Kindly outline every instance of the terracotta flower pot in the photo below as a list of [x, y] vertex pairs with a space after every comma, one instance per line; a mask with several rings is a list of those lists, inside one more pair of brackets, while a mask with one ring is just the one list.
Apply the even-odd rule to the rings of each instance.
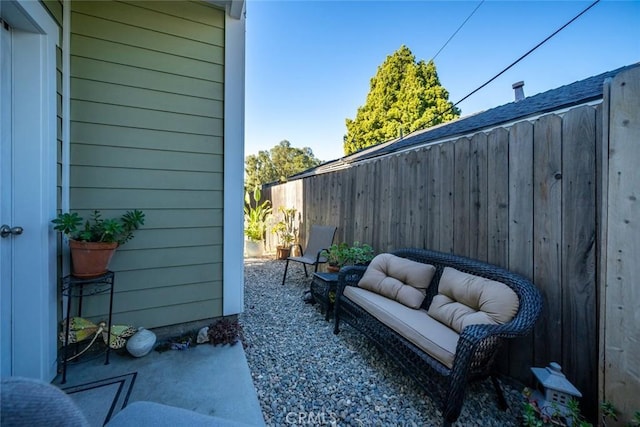
[[277, 249], [276, 259], [281, 260], [286, 260], [290, 255], [290, 247], [280, 246], [278, 246]]
[[332, 273], [336, 273], [340, 271], [340, 267], [335, 265], [327, 264], [326, 269], [327, 267], [327, 271]]
[[72, 275], [78, 277], [92, 277], [99, 276], [107, 272], [112, 257], [118, 246], [117, 242], [110, 243], [96, 242], [85, 242], [73, 240], [69, 240], [69, 244], [71, 252], [72, 262]]

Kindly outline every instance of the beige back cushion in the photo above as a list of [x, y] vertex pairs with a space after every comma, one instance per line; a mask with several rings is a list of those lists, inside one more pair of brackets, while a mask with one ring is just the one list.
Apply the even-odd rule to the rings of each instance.
[[413, 261], [387, 253], [383, 253], [375, 257], [369, 265], [358, 286], [396, 301], [411, 308], [418, 309], [421, 305], [425, 297], [426, 289], [430, 284], [435, 272], [435, 267], [431, 265]]
[[446, 267], [439, 282], [438, 293], [433, 299], [428, 311], [429, 315], [460, 333], [467, 326], [473, 324], [503, 324], [514, 318], [519, 306], [519, 299], [515, 292], [509, 287], [502, 283], [459, 271], [450, 267]]

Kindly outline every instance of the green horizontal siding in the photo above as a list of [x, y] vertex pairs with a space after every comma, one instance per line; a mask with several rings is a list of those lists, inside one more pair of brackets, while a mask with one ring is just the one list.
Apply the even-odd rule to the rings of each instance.
[[164, 92], [148, 89], [125, 86], [118, 84], [98, 82], [91, 80], [73, 79], [71, 83], [72, 90], [71, 97], [76, 100], [95, 102], [105, 104], [154, 110], [212, 118], [223, 117], [223, 101]]
[[74, 33], [83, 36], [106, 40], [117, 43], [197, 60], [217, 64], [223, 62], [224, 52], [222, 47], [183, 38], [179, 38], [169, 34], [165, 34], [116, 22], [74, 13], [71, 18], [77, 22], [74, 26]]
[[169, 306], [165, 306], [144, 310], [136, 310], [128, 312], [118, 312], [118, 319], [120, 323], [127, 324], [133, 324], [148, 327], [153, 327], [157, 326], [158, 319], [171, 319], [172, 324], [176, 324], [189, 322], [195, 319], [204, 319], [221, 316], [222, 310], [222, 298], [218, 299], [182, 304], [176, 304]]
[[[224, 46], [224, 12], [220, 10], [212, 12], [212, 8], [203, 4], [191, 5], [187, 2], [180, 1], [173, 5], [169, 2], [155, 2], [155, 11], [148, 7], [151, 3], [145, 1], [135, 2], [85, 1], [74, 1], [72, 9], [74, 13], [97, 17], [106, 20], [126, 24], [133, 29], [138, 28], [174, 36], [178, 39], [188, 39], [222, 47]], [[195, 14], [200, 14], [200, 23], [188, 18]], [[74, 30], [78, 24], [72, 22]], [[130, 43], [134, 43], [133, 39]]]
[[223, 130], [223, 122], [222, 118], [213, 119], [206, 117], [152, 110], [76, 100], [72, 99], [71, 104], [71, 121], [109, 125], [113, 126], [130, 127], [174, 132], [189, 133], [212, 136], [222, 136]]
[[172, 54], [149, 50], [114, 42], [98, 39], [71, 33], [71, 41], [74, 51], [78, 56], [110, 62], [124, 64], [141, 68], [217, 82], [223, 82], [223, 65], [215, 64], [183, 57], [178, 57]]
[[41, 0], [42, 3], [57, 23], [60, 28], [62, 24], [63, 12], [63, 8], [62, 4], [60, 0]]
[[216, 246], [204, 246], [180, 248], [176, 248], [170, 247], [158, 249], [136, 250], [127, 249], [126, 246], [119, 248], [112, 261], [112, 266], [115, 271], [144, 269], [157, 268], [186, 265], [193, 265], [207, 263], [222, 257], [222, 244]]
[[[110, 189], [80, 188], [71, 187], [70, 198], [74, 201], [72, 209], [120, 209], [124, 210], [136, 208], [143, 209], [216, 209], [222, 207], [222, 192], [218, 191], [167, 190], [127, 189], [109, 188]], [[183, 221], [188, 223], [189, 219], [186, 215]]]
[[197, 172], [221, 172], [223, 163], [221, 155], [200, 153], [131, 148], [96, 145], [87, 145], [78, 142], [71, 148], [71, 154], [74, 164], [80, 166], [87, 166], [133, 168], [163, 170], [177, 170]]
[[[218, 209], [188, 209], [189, 218], [189, 222], [184, 222], [185, 209], [180, 207], [175, 209], [157, 209], [152, 212], [148, 212], [145, 221], [144, 229], [152, 229], [185, 228], [196, 227], [200, 228], [211, 227], [222, 227], [223, 222], [222, 215], [222, 208]], [[100, 209], [104, 217], [113, 217], [122, 213], [121, 210]], [[87, 210], [73, 209], [87, 219], [93, 210]]]
[[212, 242], [220, 242], [222, 239], [222, 231], [220, 227], [200, 228], [153, 229], [146, 228], [136, 231], [136, 238], [127, 243], [128, 244], [121, 249], [132, 250], [160, 248], [165, 248], [169, 241], [174, 248], [187, 247], [201, 247]]
[[211, 280], [221, 283], [222, 277], [222, 269], [220, 264], [214, 264], [206, 263], [192, 265], [164, 267], [147, 270], [135, 270], [119, 272], [118, 277], [119, 284], [118, 289], [122, 292], [134, 290], [143, 290], [147, 289], [152, 290], [159, 287], [180, 286], [190, 283], [185, 281], [186, 276], [194, 283], [202, 283]]
[[[153, 292], [141, 291], [120, 292], [120, 297], [114, 301], [113, 309], [119, 313], [128, 313], [135, 316], [136, 311], [167, 310], [173, 307], [180, 307], [185, 308], [191, 305], [197, 305], [205, 302], [210, 308], [215, 307], [215, 300], [209, 296], [222, 293], [220, 287], [213, 283], [200, 283], [198, 284], [181, 285], [178, 293], [174, 287], [154, 288]], [[108, 314], [108, 295], [97, 295], [83, 302], [83, 312], [92, 313], [86, 316], [98, 321], [105, 318]], [[133, 324], [137, 326], [147, 326], [135, 320]], [[113, 323], [126, 323], [119, 319]], [[165, 305], [168, 300], [172, 301], [172, 305]]]
[[174, 190], [181, 189], [222, 191], [222, 174], [218, 172], [204, 172], [161, 170], [128, 169], [116, 167], [76, 166], [71, 173], [71, 180], [78, 183], [78, 187], [91, 188], [109, 188], [113, 186], [120, 188], [141, 188], [167, 190]]
[[141, 149], [150, 149], [168, 152], [180, 152], [221, 155], [223, 151], [223, 138], [219, 136], [213, 136], [179, 133], [173, 133], [148, 129], [125, 128], [101, 124], [75, 122], [71, 130], [71, 139], [77, 143], [81, 143], [85, 145], [108, 145], [112, 147], [133, 147]]
[[141, 3], [137, 3], [136, 6], [165, 14], [171, 15], [178, 18], [208, 25], [216, 26], [221, 29], [224, 29], [224, 14], [218, 14], [212, 17], [208, 12], [208, 6], [197, 1], [174, 1], [170, 2], [162, 1], [145, 1]]
[[[105, 217], [118, 216], [127, 209], [143, 209], [146, 215], [146, 223], [133, 240], [119, 248], [110, 265], [116, 273], [114, 304], [114, 322], [150, 327], [157, 327], [222, 315], [223, 135], [224, 11], [200, 2], [73, 2], [71, 6], [71, 176], [70, 201], [72, 209], [87, 217], [95, 209], [100, 209]], [[97, 297], [86, 306], [92, 315], [99, 317], [105, 314], [101, 298]]]
[[223, 100], [223, 83], [169, 74], [155, 70], [143, 69], [128, 65], [107, 62], [90, 58], [72, 57], [71, 62], [72, 77], [82, 76], [87, 79], [107, 83], [113, 83], [129, 87], [154, 90], [166, 93], [180, 94], [195, 97], [200, 97], [213, 100]]

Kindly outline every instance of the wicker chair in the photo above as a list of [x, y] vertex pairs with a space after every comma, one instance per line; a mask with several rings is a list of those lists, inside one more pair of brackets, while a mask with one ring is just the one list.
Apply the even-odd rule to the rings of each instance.
[[312, 225], [306, 249], [303, 251], [301, 245], [297, 244], [302, 256], [291, 257], [287, 257], [282, 283], [284, 286], [290, 260], [291, 261], [302, 263], [305, 271], [305, 276], [308, 277], [306, 265], [314, 265], [316, 273], [319, 265], [319, 264], [328, 262], [327, 261], [326, 257], [321, 256], [322, 251], [329, 248], [333, 241], [337, 227], [333, 226], [328, 226]]
[[427, 310], [438, 291], [438, 284], [444, 268], [448, 266], [467, 273], [504, 283], [515, 292], [519, 300], [519, 308], [514, 318], [507, 323], [495, 325], [481, 324], [470, 325], [463, 329], [456, 348], [453, 368], [449, 368], [378, 320], [343, 294], [346, 286], [357, 286], [367, 267], [344, 267], [339, 274], [335, 306], [335, 334], [339, 333], [340, 321], [345, 321], [370, 339], [391, 357], [430, 394], [443, 412], [443, 425], [447, 426], [456, 421], [460, 414], [467, 384], [471, 381], [491, 377], [497, 393], [500, 407], [506, 410], [506, 403], [495, 374], [494, 365], [496, 355], [504, 339], [522, 336], [531, 332], [542, 310], [541, 295], [533, 283], [523, 277], [491, 264], [454, 255], [419, 249], [404, 249], [393, 252], [394, 255], [436, 266], [436, 271], [421, 308]]

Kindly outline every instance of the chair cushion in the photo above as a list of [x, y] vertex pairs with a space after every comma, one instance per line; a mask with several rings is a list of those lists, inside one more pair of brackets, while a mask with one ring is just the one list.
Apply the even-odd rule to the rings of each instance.
[[73, 399], [58, 387], [42, 381], [23, 377], [3, 377], [0, 382], [0, 425], [5, 426], [54, 426], [87, 427], [91, 425]]
[[358, 287], [346, 286], [343, 295], [361, 307], [382, 323], [449, 368], [452, 368], [459, 336], [456, 332], [429, 316], [424, 309], [413, 309], [379, 294]]
[[425, 297], [426, 289], [430, 284], [436, 270], [434, 266], [414, 261], [386, 253], [377, 255], [372, 261], [358, 284], [359, 287], [379, 294], [412, 308], [416, 309], [420, 307]]
[[445, 267], [439, 283], [438, 294], [434, 297], [428, 310], [428, 314], [459, 333], [467, 326], [473, 324], [502, 324], [512, 320], [518, 310], [519, 304], [519, 299], [515, 292], [505, 284], [463, 272], [450, 267]]

